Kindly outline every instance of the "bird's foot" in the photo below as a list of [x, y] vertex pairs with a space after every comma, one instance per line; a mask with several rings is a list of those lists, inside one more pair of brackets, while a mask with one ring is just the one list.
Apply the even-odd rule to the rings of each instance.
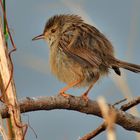
[[59, 92], [59, 95], [64, 96], [62, 97], [68, 98], [70, 95], [63, 92]]
[[89, 99], [87, 95], [89, 93], [86, 92], [82, 94], [81, 97], [83, 99], [87, 102]]

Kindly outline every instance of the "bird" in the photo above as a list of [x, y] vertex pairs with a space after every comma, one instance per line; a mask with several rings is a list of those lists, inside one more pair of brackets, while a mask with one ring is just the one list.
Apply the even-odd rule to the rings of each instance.
[[97, 81], [103, 77], [109, 75], [111, 68], [117, 75], [121, 76], [121, 72], [120, 68], [126, 69], [135, 73], [140, 73], [140, 65], [134, 64], [117, 59], [114, 54], [114, 48], [112, 44], [104, 34], [95, 27], [85, 22], [80, 16], [72, 14], [61, 14], [59, 15], [55, 15], [49, 18], [46, 23], [43, 33], [33, 38], [32, 40], [44, 39], [48, 44], [50, 52], [49, 53], [49, 57], [51, 72], [61, 81], [68, 85], [61, 89], [59, 93], [64, 97], [68, 97], [70, 95], [64, 92], [73, 87], [81, 88], [82, 87], [87, 87], [87, 90], [81, 95], [83, 99], [88, 99], [88, 94]]

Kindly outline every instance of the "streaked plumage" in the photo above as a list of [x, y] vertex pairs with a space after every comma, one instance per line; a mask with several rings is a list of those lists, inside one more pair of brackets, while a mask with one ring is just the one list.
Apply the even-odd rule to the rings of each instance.
[[[109, 40], [97, 29], [93, 26], [86, 23], [80, 17], [76, 15], [55, 15], [48, 20], [45, 26], [44, 31], [42, 35], [44, 39], [46, 39], [49, 44], [50, 50], [50, 64], [52, 73], [60, 80], [68, 84], [72, 82], [80, 80], [80, 82], [74, 86], [90, 86], [94, 84], [99, 78], [109, 73], [109, 69], [113, 69], [114, 70], [116, 74], [121, 75], [119, 68], [123, 68], [132, 71], [136, 73], [140, 72], [140, 66], [135, 64], [132, 64], [125, 62], [119, 60], [114, 57], [114, 52], [113, 47]], [[33, 39], [37, 39], [37, 36], [36, 38]]]

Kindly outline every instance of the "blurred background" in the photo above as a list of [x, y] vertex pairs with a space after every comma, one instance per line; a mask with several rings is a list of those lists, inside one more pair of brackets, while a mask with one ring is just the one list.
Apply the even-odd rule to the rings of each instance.
[[[46, 22], [50, 17], [56, 14], [76, 14], [81, 16], [86, 22], [95, 26], [107, 36], [114, 46], [117, 58], [138, 64], [140, 64], [140, 23], [140, 0], [119, 0], [115, 1], [111, 0], [49, 0], [39, 0], [41, 1], [33, 0], [11, 0], [7, 2], [7, 13], [8, 21], [17, 49], [13, 56], [14, 66], [14, 75], [18, 97], [17, 98], [43, 96], [52, 96], [58, 93], [58, 91], [66, 85], [60, 82], [51, 74], [48, 61], [49, 51], [47, 43], [41, 40], [40, 41], [32, 42], [33, 37], [42, 33]], [[22, 115], [24, 122], [28, 121], [27, 114], [30, 119], [30, 124], [34, 129], [38, 136], [37, 140], [77, 140], [88, 132], [97, 128], [103, 121], [103, 120], [95, 116], [82, 114], [74, 111], [58, 110], [54, 110], [52, 111], [42, 111], [26, 113]], [[95, 86], [89, 94], [90, 99], [97, 100], [99, 96], [103, 96], [107, 101], [109, 103], [113, 103], [121, 99], [126, 98], [130, 99], [139, 95], [140, 75], [135, 74], [125, 70], [122, 70], [122, 76], [120, 77], [115, 75], [112, 70], [110, 76], [104, 78], [98, 83]], [[127, 131], [119, 126], [116, 126], [117, 140], [125, 139], [132, 140], [136, 140], [140, 139], [136, 133], [134, 132]], [[78, 89], [74, 88], [67, 92], [76, 96], [80, 96], [85, 89]], [[28, 130], [26, 137], [27, 140], [34, 140], [36, 139], [31, 129]], [[96, 140], [106, 140], [106, 131], [96, 137]], [[131, 114], [139, 116], [138, 111], [140, 111], [140, 106], [135, 109], [131, 110]]]

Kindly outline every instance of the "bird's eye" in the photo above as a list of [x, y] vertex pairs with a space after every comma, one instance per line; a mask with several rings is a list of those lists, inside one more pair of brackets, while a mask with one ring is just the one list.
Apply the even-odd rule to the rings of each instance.
[[55, 33], [56, 29], [52, 29], [51, 32], [54, 33]]

